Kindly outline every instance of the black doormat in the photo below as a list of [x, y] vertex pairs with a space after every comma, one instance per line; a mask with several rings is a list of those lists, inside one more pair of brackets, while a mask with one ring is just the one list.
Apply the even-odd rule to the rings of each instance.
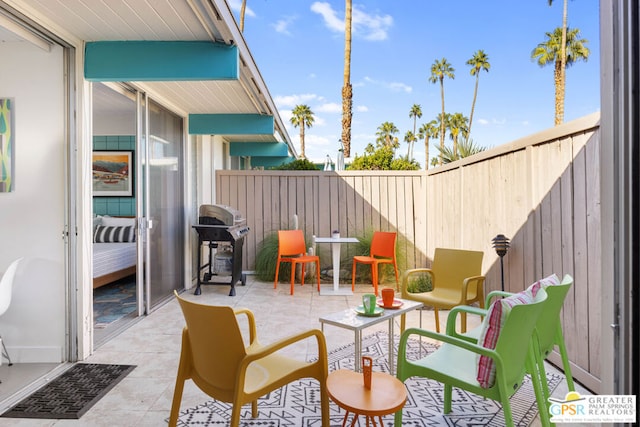
[[89, 364], [81, 363], [75, 365], [65, 372], [27, 397], [3, 414], [2, 417], [9, 418], [71, 419], [78, 419], [129, 373], [134, 369], [136, 365]]

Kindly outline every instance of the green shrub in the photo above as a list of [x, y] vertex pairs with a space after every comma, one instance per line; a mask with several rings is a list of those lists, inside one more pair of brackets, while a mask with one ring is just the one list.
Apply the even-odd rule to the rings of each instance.
[[[297, 159], [285, 164], [278, 166], [272, 168], [272, 170], [318, 170], [317, 166], [306, 158], [300, 158], [302, 159]], [[274, 273], [275, 275], [275, 268]]]
[[[266, 237], [258, 244], [258, 249], [256, 254], [255, 269], [256, 278], [261, 281], [273, 282], [275, 278], [276, 263], [278, 252], [278, 237], [277, 232], [273, 232], [265, 236]], [[290, 278], [290, 263], [283, 263], [280, 267], [279, 278]]]
[[431, 276], [427, 273], [420, 274], [416, 273], [416, 274], [410, 276], [408, 280], [407, 290], [411, 293], [417, 293], [428, 292], [432, 290]]

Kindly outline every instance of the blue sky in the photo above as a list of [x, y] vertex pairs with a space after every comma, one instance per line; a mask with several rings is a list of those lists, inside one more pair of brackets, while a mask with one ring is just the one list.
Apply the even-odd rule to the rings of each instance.
[[[393, 122], [399, 130], [400, 154], [407, 154], [407, 145], [403, 140], [405, 133], [414, 128], [409, 112], [413, 104], [420, 104], [423, 114], [417, 126], [434, 119], [441, 109], [440, 86], [429, 82], [430, 69], [435, 60], [445, 57], [455, 70], [455, 79], [445, 79], [445, 108], [448, 113], [460, 112], [469, 117], [475, 81], [466, 62], [480, 48], [488, 55], [491, 69], [481, 73], [471, 136], [477, 145], [488, 147], [504, 144], [553, 126], [554, 106], [553, 67], [540, 67], [531, 60], [531, 51], [545, 40], [545, 34], [562, 25], [562, 0], [555, 0], [550, 7], [547, 0], [393, 0], [354, 0], [351, 70], [353, 93], [352, 155], [362, 154], [366, 145], [375, 141], [377, 128], [385, 121]], [[341, 94], [344, 66], [344, 0], [311, 1], [299, 0], [247, 0], [244, 36], [290, 135], [299, 151], [299, 129], [290, 125], [291, 110], [297, 104], [307, 104], [314, 113], [315, 124], [306, 131], [306, 156], [312, 160], [323, 160], [328, 153], [335, 160], [341, 135]], [[568, 0], [568, 26], [579, 29], [591, 52], [589, 60], [575, 64], [567, 70], [565, 122], [600, 111], [599, 64], [599, 0]], [[424, 143], [419, 141], [414, 148], [414, 157], [424, 166]], [[228, 0], [238, 20], [241, 0]], [[438, 154], [432, 142], [431, 156]]]

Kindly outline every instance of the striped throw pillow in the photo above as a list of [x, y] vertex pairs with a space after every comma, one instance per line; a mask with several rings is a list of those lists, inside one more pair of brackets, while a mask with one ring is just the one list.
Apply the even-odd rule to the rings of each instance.
[[100, 225], [96, 227], [94, 234], [94, 243], [107, 243], [130, 242], [135, 242], [135, 226], [104, 226]]
[[[486, 348], [495, 349], [496, 344], [502, 327], [511, 310], [511, 308], [518, 304], [527, 304], [534, 301], [539, 289], [561, 284], [559, 279], [555, 273], [532, 284], [525, 290], [506, 298], [494, 301], [489, 310], [482, 324], [482, 330], [479, 338], [478, 343]], [[495, 382], [495, 366], [493, 361], [490, 357], [484, 356], [478, 356], [477, 359], [478, 372], [477, 379], [482, 388], [489, 388], [493, 386]]]
[[[495, 349], [501, 330], [513, 307], [519, 304], [527, 304], [533, 302], [536, 293], [540, 286], [536, 283], [535, 289], [529, 289], [524, 291], [502, 299], [495, 300], [492, 304], [483, 322], [481, 333], [478, 340], [478, 344], [488, 349]], [[492, 358], [484, 355], [478, 355], [477, 360], [477, 380], [482, 388], [490, 388], [495, 384], [496, 370], [495, 364]]]

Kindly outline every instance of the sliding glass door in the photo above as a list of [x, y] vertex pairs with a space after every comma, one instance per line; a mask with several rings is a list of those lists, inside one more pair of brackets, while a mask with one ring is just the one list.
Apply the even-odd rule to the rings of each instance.
[[138, 185], [142, 195], [139, 202], [139, 210], [143, 216], [140, 220], [142, 235], [140, 259], [144, 266], [144, 276], [137, 279], [144, 290], [144, 308], [147, 313], [164, 300], [170, 297], [174, 290], [183, 289], [184, 267], [184, 158], [184, 138], [183, 119], [141, 94], [139, 98], [139, 139], [140, 145], [139, 168], [141, 180]]

